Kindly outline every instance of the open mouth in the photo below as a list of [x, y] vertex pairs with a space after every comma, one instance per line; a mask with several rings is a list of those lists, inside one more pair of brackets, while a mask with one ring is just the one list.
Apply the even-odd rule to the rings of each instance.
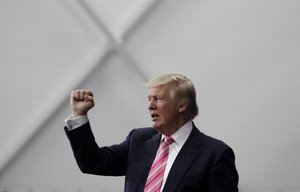
[[151, 114], [152, 119], [153, 121], [157, 119], [158, 115], [153, 113], [154, 114]]

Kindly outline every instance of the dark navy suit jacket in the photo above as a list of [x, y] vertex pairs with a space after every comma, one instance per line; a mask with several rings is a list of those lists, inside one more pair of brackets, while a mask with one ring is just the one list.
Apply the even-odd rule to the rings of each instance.
[[[90, 127], [88, 123], [72, 131], [65, 131], [69, 139], [78, 165], [82, 172], [99, 175], [121, 176], [125, 176], [125, 192], [142, 192], [144, 188], [151, 165], [154, 159], [160, 141], [161, 135], [153, 128], [141, 128], [132, 130], [127, 137], [125, 141], [119, 144], [106, 147], [98, 147]], [[223, 142], [208, 136], [202, 133], [194, 126], [190, 135], [175, 160], [168, 175], [163, 191], [168, 192], [234, 192], [238, 192], [238, 174], [235, 165], [235, 157], [231, 148]]]

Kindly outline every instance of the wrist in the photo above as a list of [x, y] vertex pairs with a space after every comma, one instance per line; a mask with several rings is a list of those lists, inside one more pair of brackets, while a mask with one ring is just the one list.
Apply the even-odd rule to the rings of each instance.
[[78, 118], [83, 116], [87, 116], [87, 113], [78, 112], [72, 111], [71, 116], [74, 118]]

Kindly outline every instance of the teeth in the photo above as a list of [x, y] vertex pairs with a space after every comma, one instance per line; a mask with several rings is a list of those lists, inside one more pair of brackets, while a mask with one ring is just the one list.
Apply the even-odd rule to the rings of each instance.
[[153, 118], [159, 116], [155, 114], [151, 114], [152, 119]]

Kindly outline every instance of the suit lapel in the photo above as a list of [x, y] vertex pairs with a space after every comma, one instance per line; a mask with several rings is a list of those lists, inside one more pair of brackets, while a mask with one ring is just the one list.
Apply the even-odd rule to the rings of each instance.
[[166, 181], [163, 191], [175, 191], [177, 187], [177, 186], [180, 182], [186, 171], [190, 166], [195, 158], [201, 153], [197, 149], [200, 144], [199, 140], [201, 132], [194, 126], [190, 135], [180, 151], [175, 160], [172, 166]]
[[146, 163], [145, 167], [147, 167], [147, 170], [145, 171], [149, 171], [156, 154], [157, 148], [158, 148], [161, 136], [161, 134], [157, 133], [150, 139], [145, 142], [146, 149], [143, 148], [144, 151], [141, 153], [143, 153], [148, 157]]
[[146, 141], [145, 142], [145, 148], [140, 148], [145, 151], [140, 152], [146, 157], [145, 163], [141, 169], [143, 169], [141, 176], [140, 174], [140, 178], [139, 187], [138, 185], [139, 190], [137, 191], [143, 191], [148, 175], [150, 169], [155, 157], [156, 153], [158, 147], [160, 142], [161, 134], [157, 133], [150, 139]]

